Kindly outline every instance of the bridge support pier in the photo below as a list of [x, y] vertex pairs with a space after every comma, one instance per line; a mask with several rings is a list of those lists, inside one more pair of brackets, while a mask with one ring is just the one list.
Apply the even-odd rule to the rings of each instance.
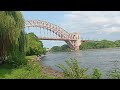
[[80, 35], [79, 33], [72, 33], [74, 39], [77, 39], [74, 41], [70, 41], [66, 42], [71, 49], [75, 51], [79, 51], [79, 48], [81, 44]]
[[75, 41], [74, 49], [75, 51], [79, 51], [79, 48], [81, 44], [81, 40], [79, 39]]
[[78, 46], [74, 48], [74, 51], [79, 51], [79, 46]]

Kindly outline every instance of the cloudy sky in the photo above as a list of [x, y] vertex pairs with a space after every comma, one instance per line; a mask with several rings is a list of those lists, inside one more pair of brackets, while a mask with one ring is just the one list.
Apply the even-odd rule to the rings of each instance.
[[[25, 20], [42, 20], [50, 22], [59, 26], [66, 30], [66, 31], [71, 32], [80, 32], [81, 38], [83, 39], [100, 40], [104, 39], [111, 40], [116, 40], [120, 39], [120, 11], [22, 11], [23, 17], [24, 15]], [[63, 41], [43, 41], [44, 46], [46, 47], [50, 47], [58, 45], [58, 46], [66, 43]]]

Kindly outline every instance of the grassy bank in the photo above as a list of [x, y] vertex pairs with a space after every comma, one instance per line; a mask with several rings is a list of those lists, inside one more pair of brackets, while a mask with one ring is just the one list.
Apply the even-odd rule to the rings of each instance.
[[52, 75], [50, 75], [46, 73], [44, 73], [42, 72], [44, 68], [43, 67], [39, 62], [35, 60], [36, 58], [36, 56], [28, 56], [26, 57], [27, 61], [27, 65], [23, 65], [16, 68], [13, 67], [7, 64], [0, 65], [0, 79], [51, 79], [58, 78]]

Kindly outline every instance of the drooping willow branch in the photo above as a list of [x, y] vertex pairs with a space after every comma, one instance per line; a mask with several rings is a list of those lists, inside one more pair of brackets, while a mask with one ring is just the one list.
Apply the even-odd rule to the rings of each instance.
[[25, 39], [24, 24], [24, 20], [22, 16], [21, 12], [17, 11], [0, 11], [0, 61], [3, 61], [7, 59], [7, 57], [11, 55], [12, 57], [12, 52], [13, 52], [17, 51], [21, 53], [21, 54], [25, 52], [26, 38]]

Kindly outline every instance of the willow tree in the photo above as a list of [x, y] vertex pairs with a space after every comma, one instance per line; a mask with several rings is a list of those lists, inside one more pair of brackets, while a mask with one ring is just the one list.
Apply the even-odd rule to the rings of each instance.
[[[19, 56], [24, 54], [25, 48], [25, 40], [24, 25], [24, 20], [20, 11], [0, 11], [0, 61], [2, 62], [11, 58], [12, 58], [12, 59], [18, 55], [15, 54], [19, 54]], [[17, 58], [19, 58], [18, 56]]]

